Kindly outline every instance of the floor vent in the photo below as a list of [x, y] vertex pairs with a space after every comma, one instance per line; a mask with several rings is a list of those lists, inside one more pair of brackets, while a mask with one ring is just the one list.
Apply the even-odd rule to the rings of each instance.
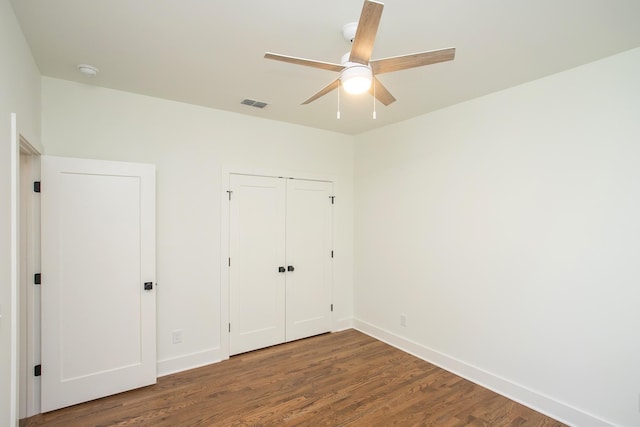
[[263, 108], [265, 108], [268, 104], [264, 102], [252, 100], [250, 99], [245, 99], [241, 101], [241, 104], [250, 106], [262, 109]]

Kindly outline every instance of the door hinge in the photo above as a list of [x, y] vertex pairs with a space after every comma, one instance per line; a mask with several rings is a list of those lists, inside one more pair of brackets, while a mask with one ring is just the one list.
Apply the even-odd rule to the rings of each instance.
[[331, 258], [334, 258], [334, 252], [332, 249], [331, 254]]
[[229, 256], [228, 261], [228, 266], [231, 266], [231, 260]]
[[331, 312], [333, 312], [334, 308], [333, 304], [331, 304], [331, 308], [330, 306]]
[[34, 376], [38, 377], [41, 376], [41, 364], [39, 364], [34, 366]]
[[231, 325], [229, 322], [228, 327], [229, 332], [231, 332]]
[[329, 197], [331, 200], [331, 201], [332, 206], [335, 202], [335, 197], [337, 196], [329, 196]]
[[34, 181], [33, 186], [33, 191], [37, 193], [40, 193], [41, 191], [41, 182], [39, 181]]
[[37, 273], [35, 274], [34, 275], [34, 284], [36, 285], [40, 285], [41, 283], [41, 273]]
[[231, 190], [227, 190], [228, 196], [228, 200], [231, 201], [231, 196], [232, 192]]

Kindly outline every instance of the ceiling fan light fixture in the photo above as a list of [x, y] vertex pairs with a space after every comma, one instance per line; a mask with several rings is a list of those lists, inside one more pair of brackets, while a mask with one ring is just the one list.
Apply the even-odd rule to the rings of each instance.
[[368, 91], [371, 86], [372, 78], [372, 72], [369, 66], [361, 64], [352, 64], [343, 70], [340, 76], [342, 86], [347, 93], [354, 94], [360, 94]]

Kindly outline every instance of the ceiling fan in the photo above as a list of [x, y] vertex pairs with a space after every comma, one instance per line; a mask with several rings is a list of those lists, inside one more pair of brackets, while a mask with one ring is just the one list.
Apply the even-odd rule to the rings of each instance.
[[350, 93], [362, 93], [368, 91], [379, 101], [386, 106], [394, 102], [395, 98], [390, 93], [375, 76], [381, 74], [452, 60], [455, 56], [455, 48], [449, 48], [405, 55], [375, 60], [371, 60], [371, 55], [384, 4], [373, 0], [365, 0], [359, 22], [345, 25], [343, 29], [343, 36], [352, 43], [352, 48], [342, 59], [341, 64], [313, 60], [266, 52], [264, 58], [306, 66], [339, 72], [340, 76], [301, 104], [308, 104], [337, 88], [342, 84], [344, 90]]

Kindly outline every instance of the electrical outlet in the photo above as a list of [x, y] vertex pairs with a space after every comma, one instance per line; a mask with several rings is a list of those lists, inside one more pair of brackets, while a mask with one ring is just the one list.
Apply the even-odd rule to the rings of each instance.
[[400, 324], [402, 327], [406, 327], [407, 325], [407, 320], [406, 315], [402, 314], [400, 316]]
[[178, 344], [182, 342], [182, 330], [174, 330], [172, 334], [172, 343], [174, 344]]

